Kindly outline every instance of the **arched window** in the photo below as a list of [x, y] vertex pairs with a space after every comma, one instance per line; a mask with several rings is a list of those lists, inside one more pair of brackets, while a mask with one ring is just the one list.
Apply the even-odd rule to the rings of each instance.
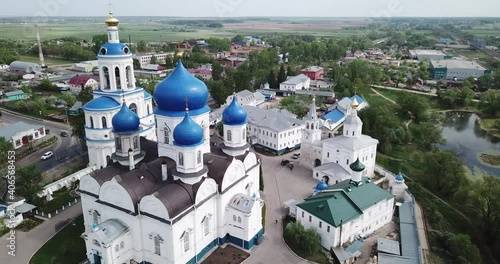
[[203, 133], [203, 139], [205, 139], [206, 124], [203, 122], [202, 121], [201, 125]]
[[120, 249], [123, 249], [124, 247], [124, 241], [121, 241], [120, 245]]
[[231, 131], [229, 130], [227, 130], [227, 141], [231, 142], [230, 141], [232, 140]]
[[150, 115], [151, 109], [149, 103], [147, 106], [147, 114]]
[[242, 217], [238, 216], [238, 223], [241, 223], [241, 218]]
[[209, 233], [209, 217], [205, 217], [205, 219], [203, 223], [204, 234], [206, 237]]
[[184, 166], [184, 164], [183, 153], [179, 153], [179, 164], [180, 166]]
[[94, 210], [93, 213], [93, 223], [98, 224], [99, 224], [100, 213], [96, 210]]
[[233, 215], [233, 221], [236, 222], [236, 215]]
[[133, 112], [137, 114], [137, 105], [134, 103], [133, 103], [129, 105], [129, 109]]
[[161, 256], [160, 239], [158, 236], [154, 236], [154, 240], [155, 254], [159, 256]]
[[115, 77], [116, 85], [117, 89], [121, 89], [121, 84], [120, 73], [120, 69], [117, 67], [115, 67]]
[[353, 131], [352, 134], [353, 137], [355, 135], [355, 131]]
[[133, 88], [133, 77], [132, 70], [130, 66], [127, 66], [125, 70], [126, 70], [126, 75], [127, 87], [129, 88]]
[[93, 240], [93, 244], [100, 247], [100, 243], [95, 239]]
[[202, 157], [200, 149], [197, 153], [197, 163], [200, 164], [201, 164], [202, 160]]
[[246, 138], [246, 129], [243, 129], [242, 132], [242, 140], [244, 140], [245, 142]]
[[135, 136], [133, 139], [133, 147], [134, 149], [138, 149], [138, 136]]
[[307, 129], [309, 129], [309, 123], [307, 123], [306, 126]]
[[94, 128], [94, 125], [93, 118], [94, 117], [90, 116], [90, 127], [93, 128]]
[[116, 245], [115, 248], [115, 252], [118, 252], [119, 250], [119, 245]]
[[115, 143], [116, 151], [121, 152], [122, 149], [121, 138], [117, 137], [116, 139], [115, 137]]
[[102, 128], [107, 128], [107, 121], [105, 116], [103, 116], [102, 119]]
[[107, 67], [103, 67], [103, 73], [105, 81], [104, 86], [103, 88], [106, 89], [110, 89], [110, 82], [109, 71]]
[[170, 144], [170, 140], [169, 136], [170, 134], [170, 130], [168, 126], [167, 125], [164, 129], [164, 143], [166, 144]]
[[187, 232], [186, 231], [183, 238], [184, 250], [185, 252], [189, 250], [190, 243], [189, 242], [189, 233]]

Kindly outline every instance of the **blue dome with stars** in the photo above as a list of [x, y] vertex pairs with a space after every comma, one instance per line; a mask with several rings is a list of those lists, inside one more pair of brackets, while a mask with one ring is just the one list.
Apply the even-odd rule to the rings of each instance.
[[314, 189], [317, 191], [322, 191], [328, 188], [328, 186], [324, 181], [320, 181], [322, 182], [318, 183]]
[[186, 111], [184, 118], [181, 123], [176, 126], [173, 132], [174, 144], [180, 146], [195, 146], [201, 144], [203, 141], [203, 130], [200, 125], [193, 121], [190, 116], [188, 111]]
[[123, 103], [121, 108], [119, 112], [115, 114], [113, 118], [112, 117], [113, 132], [121, 133], [130, 132], [134, 132], [138, 130], [140, 124], [140, 120], [136, 113], [135, 113], [129, 109], [125, 103]]
[[206, 106], [209, 96], [207, 87], [205, 83], [191, 75], [182, 64], [181, 60], [179, 60], [175, 69], [170, 75], [156, 86], [153, 95], [156, 104], [160, 110], [166, 111], [183, 112], [185, 109], [186, 98], [188, 101], [190, 110], [196, 110], [204, 108]]
[[238, 103], [236, 94], [235, 96], [234, 94], [232, 103], [223, 111], [223, 124], [226, 125], [231, 125], [233, 126], [246, 124], [247, 120], [247, 112], [245, 108], [244, 108]]
[[132, 55], [131, 51], [130, 50], [125, 43], [104, 43], [99, 50], [98, 56], [115, 56]]

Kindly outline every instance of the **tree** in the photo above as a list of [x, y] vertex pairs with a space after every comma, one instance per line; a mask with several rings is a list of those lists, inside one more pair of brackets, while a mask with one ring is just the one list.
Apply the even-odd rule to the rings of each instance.
[[278, 83], [282, 83], [282, 82], [286, 81], [287, 75], [286, 71], [285, 70], [284, 64], [281, 64], [281, 65], [277, 78]]
[[221, 80], [222, 78], [223, 72], [224, 74], [224, 69], [222, 65], [219, 61], [214, 61], [212, 64], [212, 79], [216, 81]]
[[479, 107], [480, 105], [481, 110], [491, 115], [496, 115], [499, 111], [500, 113], [500, 90], [489, 90], [487, 91], [482, 93], [480, 97], [481, 101]]
[[157, 57], [154, 55], [152, 55], [150, 64], [157, 64]]
[[468, 191], [463, 200], [463, 203], [469, 211], [471, 215], [475, 217], [479, 216], [481, 218], [483, 225], [482, 227], [484, 236], [488, 244], [492, 245], [497, 241], [500, 234], [500, 179], [491, 175], [482, 175], [484, 176], [474, 181], [467, 190]]
[[57, 86], [53, 85], [51, 81], [49, 79], [45, 78], [44, 78], [38, 86], [37, 88], [41, 90], [48, 91], [56, 91], [58, 90]]
[[426, 155], [425, 159], [426, 169], [425, 167], [426, 178], [432, 188], [440, 194], [447, 197], [450, 197], [468, 184], [468, 179], [467, 179], [463, 162], [453, 153], [446, 151], [440, 151]]
[[294, 70], [290, 64], [289, 63], [287, 68], [286, 75], [289, 76], [295, 76], [296, 74], [295, 70]]
[[297, 222], [291, 222], [286, 225], [284, 233], [284, 237], [287, 242], [293, 248], [303, 252], [308, 255], [311, 255], [315, 253], [320, 252], [321, 248], [321, 238], [319, 234], [313, 228], [305, 229], [300, 222], [296, 221]]
[[418, 122], [425, 120], [427, 120], [429, 114], [428, 111], [430, 107], [427, 100], [421, 96], [416, 94], [410, 93], [399, 93], [398, 100], [398, 104], [406, 111], [410, 112], [416, 120]]
[[279, 84], [276, 78], [276, 76], [273, 69], [271, 69], [268, 76], [268, 82], [270, 86], [270, 88], [278, 89], [279, 88]]
[[245, 41], [244, 36], [242, 35], [238, 35], [240, 34], [237, 35], [232, 38], [232, 42], [241, 42]]
[[210, 52], [217, 52], [226, 51], [230, 51], [231, 47], [231, 44], [229, 40], [228, 39], [216, 38], [210, 38], [206, 41], [209, 45], [208, 47]]
[[426, 150], [432, 150], [436, 144], [443, 143], [444, 140], [442, 136], [442, 129], [437, 126], [433, 123], [429, 122], [420, 122], [422, 123], [411, 125], [410, 130], [412, 134], [412, 139], [421, 149]]
[[100, 34], [98, 35], [94, 35], [92, 38], [92, 43], [94, 44], [92, 48], [92, 51], [95, 53], [93, 54], [98, 54], [101, 47], [103, 45], [108, 42], [108, 38], [106, 34]]
[[232, 94], [232, 89], [228, 89], [224, 84], [225, 83], [221, 80], [215, 81], [216, 80], [212, 80], [207, 82], [207, 85], [211, 95], [218, 105], [221, 105], [225, 103], [228, 96]]
[[[85, 117], [84, 115], [80, 115], [78, 116], [71, 116], [69, 117], [69, 121], [71, 128], [72, 136], [74, 136], [83, 141], [85, 137]], [[82, 105], [84, 105], [93, 99], [92, 90], [93, 92], [92, 88], [87, 86], [82, 89], [78, 95], [77, 94], [76, 100], [82, 102]]]
[[16, 192], [21, 196], [27, 199], [28, 202], [32, 202], [39, 192], [43, 190], [42, 181], [43, 183], [43, 177], [41, 172], [37, 170], [37, 164], [33, 164], [27, 166], [18, 168], [16, 172], [17, 180]]
[[73, 106], [76, 102], [76, 97], [73, 95], [69, 93], [64, 93], [61, 95], [61, 99], [65, 101], [66, 102], [68, 107], [69, 107]]
[[446, 244], [451, 252], [458, 257], [463, 257], [468, 263], [473, 264], [482, 264], [482, 259], [479, 250], [476, 245], [472, 243], [469, 236], [465, 234], [457, 234], [447, 240]]
[[140, 52], [147, 52], [148, 50], [147, 44], [144, 40], [140, 40], [137, 45], [137, 51]]
[[488, 90], [494, 86], [495, 82], [494, 78], [493, 78], [492, 74], [485, 74], [478, 79], [478, 85], [481, 91], [485, 91]]
[[13, 150], [13, 147], [12, 142], [7, 141], [4, 137], [0, 137], [0, 167], [4, 167], [7, 163], [9, 154], [9, 152]]

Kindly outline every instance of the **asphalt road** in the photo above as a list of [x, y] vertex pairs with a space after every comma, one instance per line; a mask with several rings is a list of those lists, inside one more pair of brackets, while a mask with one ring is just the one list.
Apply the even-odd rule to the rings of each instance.
[[[54, 144], [48, 147], [41, 149], [34, 153], [18, 161], [16, 166], [20, 166], [32, 164], [37, 164], [40, 171], [47, 171], [70, 159], [86, 154], [86, 148], [84, 144], [80, 144], [79, 139], [72, 137], [61, 137], [60, 134], [63, 131], [71, 132], [71, 126], [64, 124], [45, 120], [41, 121], [17, 115], [10, 112], [2, 111], [2, 115], [0, 123], [3, 126], [21, 121], [32, 124], [43, 125], [46, 129], [50, 130], [50, 134], [43, 138], [44, 140], [48, 139], [54, 135], [58, 137], [58, 141]], [[51, 158], [46, 160], [41, 160], [41, 156], [47, 151], [53, 151], [55, 155]]]

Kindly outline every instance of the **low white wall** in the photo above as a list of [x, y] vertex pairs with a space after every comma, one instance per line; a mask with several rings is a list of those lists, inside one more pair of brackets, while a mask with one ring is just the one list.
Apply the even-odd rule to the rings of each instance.
[[76, 181], [81, 179], [84, 175], [86, 175], [94, 171], [96, 169], [93, 167], [88, 167], [57, 181], [49, 184], [43, 187], [43, 190], [36, 195], [39, 197], [43, 197], [48, 195], [46, 194], [51, 194], [56, 191], [66, 186], [66, 187], [70, 187], [72, 183], [76, 182]]

